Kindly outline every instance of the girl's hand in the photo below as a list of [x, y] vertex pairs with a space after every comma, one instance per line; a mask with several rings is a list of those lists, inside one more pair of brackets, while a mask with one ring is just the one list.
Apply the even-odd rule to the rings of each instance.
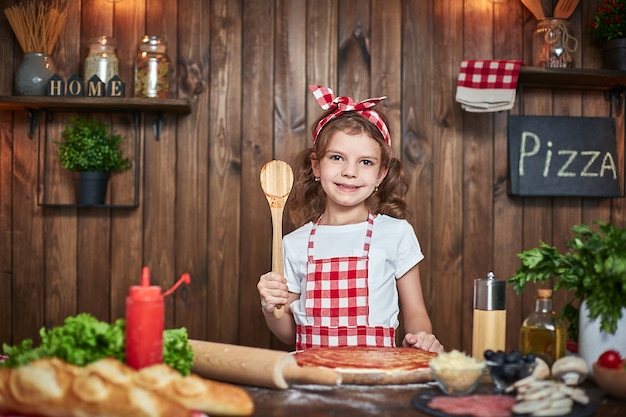
[[285, 305], [288, 301], [288, 288], [284, 276], [274, 272], [268, 272], [260, 277], [257, 287], [261, 300], [261, 306], [265, 312], [272, 313], [276, 305]]
[[410, 347], [419, 348], [430, 352], [443, 353], [445, 348], [443, 346], [434, 335], [421, 331], [415, 334], [409, 333], [406, 334], [402, 343], [403, 347]]

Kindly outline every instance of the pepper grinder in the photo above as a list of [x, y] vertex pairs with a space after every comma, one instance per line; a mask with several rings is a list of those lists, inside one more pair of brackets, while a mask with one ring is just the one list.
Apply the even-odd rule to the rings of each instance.
[[505, 304], [506, 292], [506, 281], [494, 279], [494, 273], [489, 271], [487, 279], [475, 279], [474, 284], [473, 336], [472, 341], [472, 356], [477, 359], [484, 360], [484, 352], [489, 349], [496, 351], [500, 350], [505, 351], [506, 329], [506, 308]]

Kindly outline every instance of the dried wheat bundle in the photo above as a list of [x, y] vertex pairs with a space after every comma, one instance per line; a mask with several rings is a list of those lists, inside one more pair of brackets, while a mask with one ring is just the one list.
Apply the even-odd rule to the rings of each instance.
[[52, 53], [60, 34], [64, 27], [67, 19], [67, 10], [65, 0], [53, 0], [45, 1], [27, 0], [6, 8], [4, 12], [15, 35], [24, 53], [38, 52], [50, 55]]

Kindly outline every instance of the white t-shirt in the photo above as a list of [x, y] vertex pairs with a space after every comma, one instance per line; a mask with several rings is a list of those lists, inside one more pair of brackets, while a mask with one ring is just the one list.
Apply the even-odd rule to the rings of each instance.
[[[411, 224], [404, 220], [380, 214], [375, 217], [369, 255], [368, 287], [369, 291], [369, 325], [398, 328], [399, 307], [396, 280], [401, 277], [424, 258], [420, 245]], [[310, 232], [314, 223], [309, 222], [285, 236], [283, 240], [284, 269], [289, 291], [300, 294], [300, 299], [290, 304], [296, 324], [313, 325], [312, 320], [307, 319], [305, 306], [306, 296], [307, 250]], [[313, 259], [319, 259], [347, 256], [362, 256], [367, 226], [367, 221], [361, 223], [338, 226], [318, 225], [314, 240]]]

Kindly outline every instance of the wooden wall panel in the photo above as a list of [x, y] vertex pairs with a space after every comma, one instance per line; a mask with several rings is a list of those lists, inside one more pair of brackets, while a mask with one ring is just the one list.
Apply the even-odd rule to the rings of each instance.
[[457, 77], [459, 64], [462, 60], [463, 30], [463, 3], [452, 0], [434, 2], [433, 60], [440, 67], [432, 74], [432, 84], [436, 91], [433, 95], [431, 103], [435, 107], [432, 121], [433, 129], [433, 141], [432, 156], [433, 168], [432, 195], [433, 199], [432, 240], [429, 256], [432, 257], [433, 299], [438, 305], [432, 317], [434, 329], [444, 328], [449, 329], [438, 337], [446, 347], [462, 345], [463, 318], [462, 282], [463, 276], [462, 264], [463, 176], [463, 157], [462, 120], [458, 105], [455, 101], [456, 85], [454, 81]]
[[[10, 112], [0, 112], [0, 289], [0, 324], [0, 340], [10, 340], [12, 336], [12, 275], [12, 195], [11, 178], [12, 142], [11, 121]], [[0, 74], [3, 68], [0, 64]]]
[[240, 273], [241, 287], [239, 337], [241, 343], [251, 346], [272, 346], [272, 336], [267, 332], [264, 317], [260, 310], [260, 303], [256, 287], [260, 275], [271, 269], [271, 222], [267, 202], [260, 188], [259, 181], [260, 170], [265, 163], [273, 158], [274, 148], [272, 139], [274, 130], [273, 96], [275, 43], [274, 39], [276, 8], [273, 2], [262, 2], [245, 0], [242, 9], [242, 27], [247, 29], [242, 33], [242, 87], [241, 118], [247, 122], [242, 124], [241, 133], [242, 148], [241, 163], [241, 179], [243, 188], [241, 194], [241, 227], [242, 231]]
[[[130, 286], [139, 284], [143, 265], [155, 266], [158, 261], [144, 258], [145, 209], [147, 204], [153, 204], [152, 200], [146, 200], [146, 172], [143, 168], [152, 162], [145, 158], [145, 142], [154, 140], [150, 124], [144, 126], [142, 118], [137, 127], [131, 121], [131, 115], [115, 115], [117, 122], [114, 126], [128, 138], [139, 136], [139, 160], [141, 165], [138, 181], [140, 185], [139, 196], [139, 208], [131, 210], [111, 210], [111, 266], [110, 275], [111, 287], [109, 299], [111, 306], [111, 320], [125, 316], [125, 299], [128, 294]], [[126, 82], [127, 96], [134, 91], [134, 62], [137, 52], [137, 46], [141, 38], [145, 33], [145, 3], [139, 1], [125, 2], [115, 2], [113, 10], [113, 35], [118, 42], [119, 76]], [[160, 271], [154, 270], [156, 276], [163, 277]], [[144, 116], [149, 119], [152, 114]], [[120, 123], [125, 123], [123, 129]], [[171, 195], [168, 199], [174, 199]], [[170, 43], [175, 41], [170, 39]]]
[[[246, 92], [240, 89], [241, 81], [238, 75], [241, 71], [241, 19], [243, 10], [237, 2], [224, 0], [211, 3], [212, 24], [210, 36], [213, 40], [210, 63], [210, 82], [209, 123], [210, 129], [208, 190], [210, 201], [208, 225], [209, 301], [209, 338], [231, 343], [237, 341], [239, 336], [239, 303], [241, 287], [238, 277], [240, 276], [240, 233], [251, 233], [240, 228], [241, 194], [249, 192], [241, 181], [241, 167], [242, 151], [241, 134], [242, 110], [241, 106], [242, 92], [245, 101]], [[245, 186], [253, 187], [252, 182]]]
[[[523, 210], [521, 214], [522, 226], [521, 240], [522, 244], [522, 250], [536, 246], [540, 240], [547, 241], [552, 241], [552, 198], [536, 198], [532, 197], [523, 200]], [[520, 89], [520, 113], [528, 115], [552, 115], [552, 91], [543, 89]], [[522, 56], [524, 63], [533, 62], [532, 35], [537, 25], [537, 20], [525, 9], [524, 29], [526, 44]], [[526, 292], [521, 296], [522, 301], [521, 320], [529, 314], [534, 311], [535, 285], [529, 285]], [[551, 7], [551, 0], [542, 0], [544, 13], [548, 13]]]
[[[388, 119], [393, 151], [397, 158], [401, 160], [401, 113], [402, 93], [401, 89], [402, 81], [401, 71], [402, 67], [402, 26], [394, 23], [401, 14], [401, 2], [394, 0], [390, 1], [372, 0], [372, 15], [371, 30], [372, 34], [370, 43], [371, 51], [371, 81], [370, 97], [388, 96], [386, 100], [381, 103], [384, 112]], [[400, 319], [400, 325], [396, 332], [396, 343], [401, 344], [405, 334], [402, 319]]]
[[[521, 239], [522, 227], [521, 219], [522, 207], [521, 199], [514, 199], [507, 196], [508, 178], [507, 112], [501, 112], [494, 115], [493, 147], [494, 151], [493, 206], [493, 227], [489, 232], [493, 237], [493, 252], [490, 256], [493, 263], [493, 271], [497, 274], [496, 279], [505, 279], [514, 274], [519, 260], [515, 254], [522, 250], [522, 243]], [[493, 35], [494, 56], [504, 59], [518, 59], [523, 56], [524, 46], [523, 32], [518, 29], [523, 23], [525, 9], [521, 4], [514, 8], [505, 3], [494, 5], [494, 18]], [[517, 346], [519, 334], [517, 330], [520, 326], [523, 319], [521, 311], [521, 298], [515, 295], [512, 289], [509, 285], [506, 294], [507, 316], [507, 325], [506, 344], [510, 349]], [[520, 111], [520, 98], [519, 93], [516, 97], [516, 104], [509, 114], [517, 115]]]
[[[463, 206], [462, 231], [463, 253], [463, 264], [460, 282], [462, 301], [461, 305], [462, 313], [465, 317], [471, 316], [473, 311], [473, 299], [474, 281], [480, 278], [485, 279], [488, 273], [493, 270], [493, 258], [484, 254], [494, 253], [493, 237], [490, 232], [493, 227], [493, 197], [494, 151], [493, 147], [494, 125], [494, 115], [490, 113], [476, 114], [464, 112], [462, 141], [463, 151], [463, 185], [462, 190]], [[464, 26], [463, 41], [463, 58], [468, 59], [494, 56], [493, 43], [482, 40], [494, 38], [493, 19], [489, 19], [493, 12], [493, 4], [479, 0], [475, 0], [467, 3], [463, 13]], [[462, 326], [462, 345], [467, 352], [471, 352], [472, 326]]]
[[[146, 117], [143, 124], [145, 135], [144, 147], [145, 155], [143, 170], [145, 175], [143, 184], [144, 200], [151, 202], [142, 206], [144, 217], [143, 230], [143, 265], [150, 267], [152, 284], [161, 286], [165, 291], [176, 281], [175, 268], [175, 220], [176, 170], [176, 117], [172, 115], [164, 115], [164, 121], [159, 140], [156, 140], [152, 127], [153, 120], [151, 116]], [[173, 2], [163, 2], [159, 0], [146, 0], [145, 7], [146, 15], [145, 34], [162, 36], [167, 43], [167, 52], [170, 59], [177, 56], [177, 27], [170, 22], [177, 21], [177, 4]], [[172, 327], [174, 313], [172, 296], [165, 299], [165, 327]], [[176, 68], [175, 57], [171, 65], [170, 77], [175, 80]], [[170, 82], [170, 94], [176, 84]], [[183, 192], [188, 191], [183, 187], [178, 191]]]
[[371, 24], [370, 3], [357, 0], [339, 0], [339, 21], [338, 19], [339, 47], [338, 73], [339, 81], [338, 86], [332, 90], [338, 95], [347, 95], [356, 100], [360, 100], [370, 97], [371, 56], [370, 49]]
[[[337, 69], [338, 53], [338, 33], [337, 29], [338, 21], [338, 2], [333, 0], [308, 0], [307, 4], [306, 47], [306, 84], [332, 86], [335, 91], [338, 86]], [[303, 148], [311, 145], [310, 129], [313, 123], [321, 115], [322, 111], [314, 97], [308, 92], [305, 96], [306, 108], [306, 136], [301, 144]]]
[[[260, 310], [256, 282], [271, 266], [271, 217], [259, 184], [259, 171], [267, 161], [277, 158], [289, 160], [310, 142], [310, 126], [322, 111], [307, 90], [307, 83], [323, 84], [358, 99], [387, 94], [383, 105], [391, 121], [394, 147], [412, 184], [407, 197], [413, 224], [427, 259], [420, 264], [424, 294], [436, 333], [448, 349], [470, 350], [473, 281], [493, 270], [498, 279], [507, 279], [518, 267], [517, 253], [544, 240], [563, 248], [572, 224], [600, 219], [626, 224], [625, 199], [525, 198], [507, 196], [507, 113], [474, 114], [462, 111], [455, 99], [459, 63], [465, 58], [532, 59], [531, 37], [537, 22], [520, 2], [492, 3], [485, 0], [296, 0], [209, 0], [94, 2], [70, 0], [70, 21], [52, 57], [64, 76], [80, 72], [89, 37], [106, 33], [117, 39], [121, 75], [130, 96], [134, 87], [134, 57], [142, 34], [165, 35], [173, 66], [171, 94], [191, 101], [192, 114], [181, 116], [166, 114], [160, 139], [155, 139], [152, 114], [144, 114], [136, 126], [133, 114], [98, 113], [126, 137], [129, 152], [134, 152], [134, 138], [139, 137], [139, 207], [132, 209], [41, 208], [37, 203], [37, 174], [40, 167], [39, 139], [55, 140], [71, 114], [58, 114], [39, 126], [33, 139], [27, 137], [26, 111], [0, 111], [0, 342], [12, 343], [36, 335], [41, 326], [58, 324], [68, 315], [86, 311], [108, 321], [124, 316], [124, 301], [130, 286], [138, 283], [143, 264], [151, 267], [154, 283], [168, 289], [184, 271], [191, 274], [192, 283], [167, 299], [167, 326], [186, 326], [191, 337], [246, 345], [290, 349], [268, 333]], [[520, 89], [512, 114], [590, 116], [610, 116], [616, 112], [598, 91]], [[582, 2], [571, 19], [580, 44], [575, 59], [584, 68], [601, 68], [600, 51], [591, 38], [589, 23], [600, 0]], [[0, 94], [12, 95], [13, 72], [23, 58], [4, 17], [0, 15]], [[534, 307], [534, 293], [529, 291], [519, 298], [508, 288], [507, 348], [516, 348], [520, 322]], [[68, 175], [46, 154], [45, 196], [63, 199], [72, 195]], [[135, 192], [132, 172], [113, 178], [108, 201], [121, 203]], [[620, 164], [624, 162], [624, 124], [622, 115], [617, 118]], [[557, 1], [542, 0], [547, 14]], [[286, 216], [284, 232], [295, 227]], [[558, 294], [557, 303], [565, 303], [566, 294]], [[14, 2], [1, 0], [4, 7]]]
[[439, 284], [432, 277], [432, 267], [438, 260], [434, 256], [432, 224], [433, 214], [433, 191], [432, 187], [433, 169], [432, 153], [434, 140], [433, 135], [434, 127], [432, 122], [434, 111], [432, 101], [437, 92], [433, 84], [433, 77], [440, 69], [440, 64], [433, 59], [434, 39], [431, 34], [434, 29], [433, 2], [415, 1], [402, 1], [402, 73], [401, 134], [401, 158], [404, 170], [410, 185], [407, 197], [407, 204], [410, 211], [410, 219], [420, 243], [425, 258], [419, 265], [423, 293], [428, 310], [434, 325], [439, 311], [439, 301], [434, 299], [434, 286]]
[[307, 26], [307, 15], [306, 0], [285, 0], [276, 2], [275, 56], [274, 69], [274, 132], [273, 137], [274, 153], [273, 158], [288, 161], [293, 161], [295, 155], [302, 150], [308, 133], [305, 112], [305, 97], [309, 92], [306, 81], [306, 55], [302, 52], [306, 50], [306, 30], [301, 30]]
[[12, 208], [13, 212], [12, 233], [12, 282], [11, 295], [13, 339], [18, 341], [28, 337], [38, 341], [38, 330], [46, 323], [45, 310], [44, 241], [43, 237], [44, 225], [43, 209], [37, 206], [36, 200], [37, 168], [37, 140], [29, 139], [26, 129], [27, 123], [26, 112], [15, 113], [13, 136], [13, 156], [14, 160], [12, 168]]
[[210, 309], [206, 302], [209, 282], [207, 249], [208, 245], [209, 188], [207, 182], [208, 178], [209, 144], [209, 88], [208, 84], [210, 59], [209, 52], [211, 20], [205, 18], [209, 13], [210, 4], [203, 0], [187, 0], [179, 2], [178, 24], [188, 26], [190, 30], [179, 33], [179, 57], [176, 63], [180, 76], [179, 85], [179, 97], [187, 97], [192, 104], [192, 114], [177, 121], [176, 172], [176, 189], [185, 191], [176, 193], [175, 264], [177, 278], [182, 273], [191, 272], [192, 285], [181, 287], [174, 295], [176, 301], [175, 310], [175, 326], [186, 326], [190, 337], [197, 339], [207, 339], [208, 321], [213, 320], [213, 316], [209, 317]]
[[401, 111], [402, 89], [402, 25], [398, 24], [398, 17], [402, 15], [402, 3], [398, 0], [372, 0], [372, 6], [371, 39], [370, 43], [371, 51], [371, 76], [370, 97], [388, 96], [386, 100], [381, 103], [384, 111], [389, 121], [392, 140], [392, 147], [396, 156], [401, 156]]
[[[111, 214], [109, 210], [95, 209], [75, 210], [73, 215], [79, 221], [73, 225], [76, 245], [76, 311], [89, 313], [102, 320], [111, 320], [111, 233]], [[75, 60], [73, 67], [75, 73], [84, 78], [82, 65], [88, 51], [88, 43], [90, 39], [103, 35], [114, 37], [118, 43], [118, 55], [126, 49], [124, 39], [116, 38], [113, 25], [114, 7], [113, 3], [101, 4], [93, 2], [79, 2], [80, 18], [76, 19], [73, 26], [80, 29], [80, 38], [75, 37], [75, 50], [72, 54]], [[112, 176], [107, 194], [107, 201], [119, 201], [122, 195], [121, 186], [129, 181], [120, 181], [120, 176], [132, 179], [133, 167], [132, 171]], [[109, 122], [115, 130], [120, 131], [119, 119], [124, 117], [105, 114], [96, 114], [99, 120]], [[127, 130], [122, 130], [126, 138], [124, 149], [133, 149], [134, 137], [127, 137]], [[131, 87], [128, 79], [123, 79], [127, 84], [127, 93]], [[64, 190], [73, 190], [71, 186], [66, 186]], [[125, 203], [132, 201], [127, 197]], [[67, 172], [62, 173], [67, 177]], [[71, 268], [71, 263], [66, 266]]]
[[[13, 142], [13, 113], [9, 111], [0, 111], [0, 289], [0, 340], [11, 340], [14, 325], [12, 307], [13, 271], [12, 267], [13, 251], [13, 192], [12, 188]], [[8, 24], [0, 24], [0, 56], [8, 58], [0, 60], [0, 94], [5, 95], [12, 94], [13, 76], [13, 57], [16, 49], [20, 49]], [[13, 3], [9, 0], [1, 0], [0, 5], [3, 9]]]

